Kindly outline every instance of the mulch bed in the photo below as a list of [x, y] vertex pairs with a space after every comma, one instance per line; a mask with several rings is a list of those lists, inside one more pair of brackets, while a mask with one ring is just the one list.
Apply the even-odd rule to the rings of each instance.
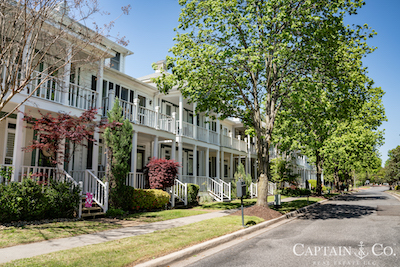
[[[279, 212], [271, 209], [267, 207], [264, 207], [255, 205], [247, 208], [244, 208], [244, 215], [251, 216], [256, 216], [265, 220], [265, 221], [280, 217], [283, 215]], [[240, 210], [233, 213], [230, 215], [237, 215], [241, 216], [241, 210]]]

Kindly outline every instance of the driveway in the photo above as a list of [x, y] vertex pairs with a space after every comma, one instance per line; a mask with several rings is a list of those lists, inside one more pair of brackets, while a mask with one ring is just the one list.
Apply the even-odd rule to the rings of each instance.
[[302, 217], [234, 246], [194, 263], [190, 266], [315, 266], [400, 266], [400, 201], [383, 192], [388, 187], [375, 187], [355, 194], [341, 197], [334, 201], [330, 201], [323, 205], [319, 205]]

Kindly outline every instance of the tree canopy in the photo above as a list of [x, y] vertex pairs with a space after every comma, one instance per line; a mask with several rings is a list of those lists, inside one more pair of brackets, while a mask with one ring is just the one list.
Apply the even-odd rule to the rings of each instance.
[[[269, 148], [276, 118], [283, 102], [295, 92], [303, 91], [305, 86], [313, 93], [313, 87], [303, 83], [318, 75], [318, 80], [314, 81], [313, 86], [328, 83], [331, 91], [340, 91], [343, 105], [363, 88], [363, 70], [360, 66], [360, 58], [371, 50], [362, 39], [369, 35], [368, 26], [346, 27], [343, 23], [344, 14], [352, 14], [364, 4], [361, 0], [352, 1], [340, 0], [327, 1], [307, 0], [296, 1], [286, 0], [272, 0], [268, 1], [256, 0], [180, 0], [182, 10], [175, 40], [176, 44], [171, 49], [173, 56], [166, 59], [174, 75], [164, 75], [155, 81], [162, 92], [167, 93], [173, 86], [180, 90], [184, 97], [197, 103], [197, 112], [205, 112], [208, 116], [217, 114], [222, 118], [230, 116], [240, 118], [247, 126], [252, 128], [257, 144], [258, 165], [260, 176], [259, 180], [258, 205], [266, 206], [269, 174]], [[352, 86], [345, 88], [344, 84]]]

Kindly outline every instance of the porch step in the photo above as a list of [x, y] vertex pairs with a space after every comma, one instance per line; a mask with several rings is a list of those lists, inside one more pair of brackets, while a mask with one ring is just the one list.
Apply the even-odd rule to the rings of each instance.
[[82, 197], [82, 218], [85, 219], [93, 219], [97, 217], [101, 217], [105, 216], [105, 214], [102, 209], [96, 202], [92, 202], [92, 207], [87, 208], [86, 206], [85, 208], [85, 202], [86, 198], [84, 197]]

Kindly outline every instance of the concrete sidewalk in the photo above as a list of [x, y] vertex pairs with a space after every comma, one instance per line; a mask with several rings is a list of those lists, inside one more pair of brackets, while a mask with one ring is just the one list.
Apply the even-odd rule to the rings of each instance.
[[[218, 211], [197, 215], [158, 222], [110, 230], [91, 234], [83, 235], [67, 238], [54, 239], [46, 241], [38, 242], [10, 247], [0, 249], [0, 263], [3, 263], [19, 259], [32, 257], [58, 251], [89, 245], [96, 244], [128, 237], [151, 233], [158, 230], [162, 230], [182, 226], [193, 223], [209, 219], [226, 216], [237, 211], [237, 209], [229, 210]], [[295, 200], [296, 198], [290, 197], [281, 200], [284, 202]], [[269, 204], [273, 204], [271, 201]]]

